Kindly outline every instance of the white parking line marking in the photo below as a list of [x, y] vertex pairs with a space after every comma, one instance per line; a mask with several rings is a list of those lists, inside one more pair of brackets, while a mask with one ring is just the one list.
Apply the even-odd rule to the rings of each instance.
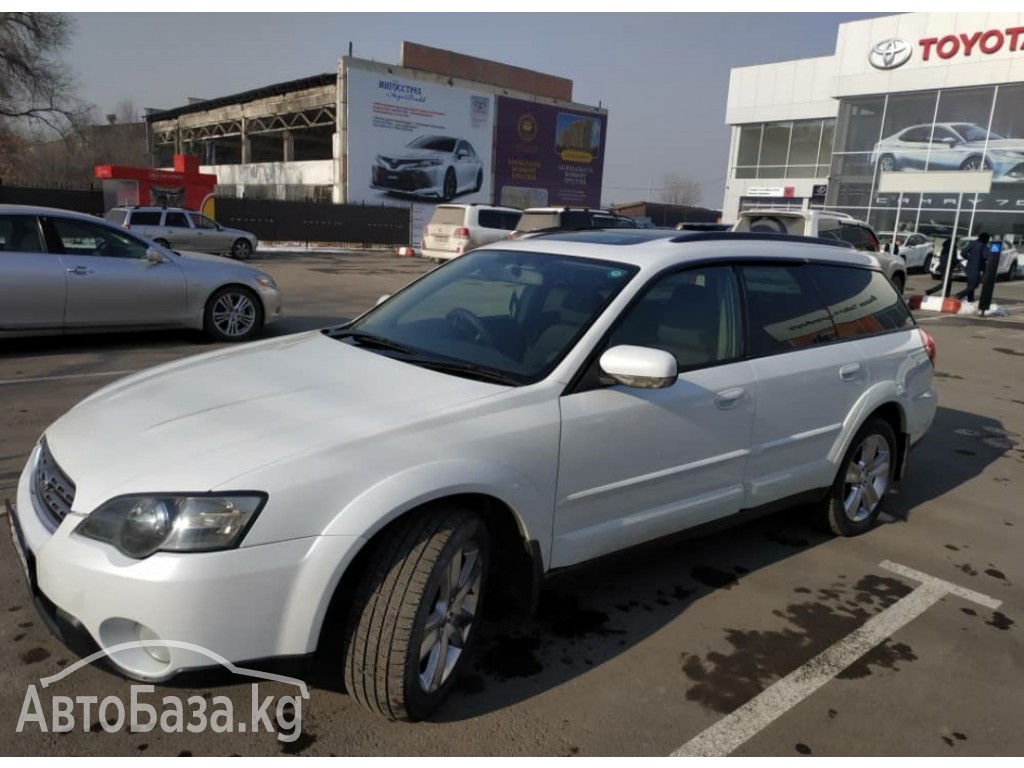
[[674, 752], [671, 756], [726, 756], [820, 688], [870, 650], [891, 636], [949, 593], [994, 610], [1001, 605], [1001, 601], [889, 561], [884, 561], [880, 567], [921, 583], [913, 591], [870, 619], [847, 636], [752, 699], [698, 735]]
[[132, 370], [128, 370], [97, 372], [40, 377], [0, 380], [0, 386], [66, 380], [82, 378], [113, 377], [119, 377], [134, 373], [141, 369], [136, 369]]

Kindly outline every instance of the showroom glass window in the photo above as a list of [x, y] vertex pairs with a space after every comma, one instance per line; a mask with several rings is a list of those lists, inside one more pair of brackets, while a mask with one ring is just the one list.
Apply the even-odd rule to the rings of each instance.
[[745, 179], [782, 179], [823, 178], [827, 177], [836, 121], [829, 119], [809, 120], [748, 124], [739, 127], [736, 161], [733, 171], [734, 178]]

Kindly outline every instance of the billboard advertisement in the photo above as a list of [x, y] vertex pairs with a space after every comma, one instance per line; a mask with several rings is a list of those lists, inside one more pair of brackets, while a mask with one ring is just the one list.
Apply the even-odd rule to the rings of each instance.
[[491, 195], [491, 167], [494, 109], [493, 96], [437, 83], [410, 79], [349, 66], [346, 77], [348, 178], [347, 198], [350, 203], [407, 204], [413, 207], [414, 243], [419, 243], [419, 231], [437, 203], [448, 201], [458, 203], [489, 202]]
[[500, 96], [496, 100], [496, 119], [494, 197], [496, 203], [521, 208], [555, 205], [573, 205], [598, 207], [600, 203], [607, 120], [607, 115], [583, 112], [556, 105], [544, 104]]

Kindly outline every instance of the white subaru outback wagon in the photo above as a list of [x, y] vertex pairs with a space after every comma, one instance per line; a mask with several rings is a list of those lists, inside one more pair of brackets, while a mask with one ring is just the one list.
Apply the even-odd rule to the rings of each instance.
[[348, 692], [368, 708], [394, 719], [424, 718], [442, 702], [471, 652], [488, 592], [535, 593], [544, 574], [659, 537], [811, 499], [836, 534], [856, 535], [872, 527], [889, 486], [904, 474], [910, 448], [928, 430], [936, 410], [932, 342], [871, 257], [833, 243], [792, 236], [621, 230], [565, 233], [481, 248], [432, 271], [347, 325], [217, 351], [137, 373], [91, 395], [48, 428], [29, 456], [9, 518], [38, 607], [63, 642], [81, 651], [142, 639], [147, 646], [112, 654], [113, 666], [131, 678], [160, 682], [209, 662], [173, 641], [197, 644], [235, 662], [321, 655], [343, 671]]

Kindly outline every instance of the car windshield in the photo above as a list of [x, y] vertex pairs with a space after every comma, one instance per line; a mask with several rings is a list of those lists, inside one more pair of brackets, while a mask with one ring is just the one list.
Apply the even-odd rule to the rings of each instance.
[[993, 131], [986, 131], [983, 127], [972, 124], [958, 124], [953, 126], [966, 142], [984, 142], [987, 136], [989, 140], [1003, 140], [1005, 137]]
[[348, 326], [327, 332], [339, 339], [366, 346], [404, 361], [444, 370], [444, 363], [454, 363], [459, 369], [449, 366], [447, 372], [512, 384], [528, 384], [544, 378], [560, 361], [604, 309], [636, 273], [637, 267], [618, 263], [540, 253], [483, 249], [468, 253], [431, 272]]
[[410, 142], [407, 146], [411, 148], [420, 148], [448, 152], [453, 152], [455, 147], [456, 140], [454, 138], [430, 136], [422, 136]]

